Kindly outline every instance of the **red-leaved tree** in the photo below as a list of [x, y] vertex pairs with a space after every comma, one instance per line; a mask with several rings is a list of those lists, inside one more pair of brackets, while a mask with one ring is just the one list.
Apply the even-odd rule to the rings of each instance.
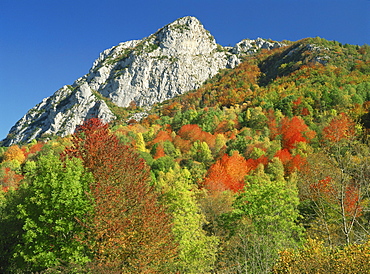
[[209, 168], [204, 184], [206, 188], [212, 192], [215, 192], [227, 190], [231, 190], [235, 192], [239, 191], [243, 189], [245, 185], [245, 177], [254, 167], [254, 163], [248, 161], [236, 151], [230, 156], [226, 154], [214, 164]]
[[8, 167], [1, 167], [0, 170], [0, 187], [2, 187], [2, 190], [6, 191], [10, 188], [17, 188], [19, 184], [20, 181], [24, 178], [23, 175], [19, 174], [12, 170]]
[[323, 136], [324, 140], [335, 143], [337, 143], [342, 140], [352, 138], [355, 134], [355, 122], [349, 117], [344, 113], [341, 113], [340, 115], [332, 119], [328, 126], [323, 129]]
[[210, 148], [213, 148], [215, 144], [215, 139], [217, 138], [208, 132], [203, 131], [198, 125], [194, 124], [188, 124], [183, 126], [182, 126], [178, 132], [178, 134], [182, 139], [187, 140], [188, 140], [193, 143], [197, 141], [206, 142]]
[[291, 119], [287, 118], [289, 117], [284, 117], [281, 122], [281, 126], [282, 142], [283, 148], [290, 149], [291, 149], [295, 148], [296, 144], [300, 142], [308, 142], [315, 137], [315, 132], [309, 129], [302, 118], [295, 116]]
[[171, 261], [176, 251], [173, 241], [170, 216], [166, 212], [166, 208], [158, 202], [158, 195], [153, 188], [149, 186], [149, 170], [144, 161], [135, 152], [131, 147], [121, 144], [115, 135], [111, 134], [107, 124], [103, 124], [99, 119], [94, 118], [87, 121], [81, 126], [77, 128], [76, 132], [72, 137], [72, 146], [66, 149], [65, 157], [77, 157], [82, 159], [85, 165], [92, 173], [95, 179], [95, 183], [91, 185], [92, 200], [95, 206], [95, 212], [93, 216], [81, 221], [86, 227], [88, 231], [87, 236], [89, 245], [93, 254], [92, 266], [97, 271], [113, 270], [119, 273], [150, 273], [163, 272], [163, 266]]
[[294, 172], [296, 170], [301, 170], [307, 163], [306, 158], [305, 158], [299, 154], [293, 155], [291, 154], [289, 150], [285, 148], [276, 152], [275, 157], [278, 157], [284, 165], [286, 174], [290, 174]]

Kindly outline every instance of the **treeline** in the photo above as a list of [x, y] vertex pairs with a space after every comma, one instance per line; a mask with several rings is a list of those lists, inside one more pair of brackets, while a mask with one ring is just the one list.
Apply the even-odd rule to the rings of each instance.
[[[0, 182], [2, 186], [0, 197], [0, 272], [16, 273], [243, 273], [365, 273], [369, 271], [370, 231], [370, 153], [369, 142], [370, 115], [369, 46], [344, 45], [319, 38], [297, 41], [284, 48], [261, 52], [248, 58], [235, 69], [223, 71], [197, 90], [153, 107], [150, 114], [140, 122], [132, 120], [127, 124], [116, 120], [112, 125], [102, 124], [99, 119], [88, 120], [76, 130], [74, 135], [45, 142], [34, 141], [30, 144], [1, 148]], [[133, 105], [124, 112], [141, 111]]]

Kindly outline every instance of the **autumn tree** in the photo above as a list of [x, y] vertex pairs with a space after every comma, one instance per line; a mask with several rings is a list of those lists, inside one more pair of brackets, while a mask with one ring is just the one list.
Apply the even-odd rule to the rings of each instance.
[[166, 155], [165, 152], [164, 148], [163, 143], [159, 144], [156, 144], [156, 145], [153, 150], [156, 152], [153, 154], [153, 158], [156, 159], [163, 157]]
[[355, 122], [349, 117], [344, 113], [339, 114], [341, 115], [335, 117], [330, 121], [329, 125], [324, 128], [323, 131], [323, 141], [335, 143], [341, 142], [339, 141], [343, 140], [347, 140], [352, 138], [355, 134]]
[[172, 138], [169, 132], [162, 130], [160, 131], [159, 131], [153, 141], [151, 141], [152, 146], [153, 145], [160, 142], [168, 141], [172, 141]]
[[288, 175], [298, 170], [301, 170], [306, 164], [306, 158], [298, 154], [293, 155], [289, 150], [285, 148], [276, 152], [275, 157], [278, 157], [282, 162], [285, 168], [285, 171], [287, 175]]
[[215, 137], [211, 134], [208, 132], [203, 131], [198, 125], [192, 124], [187, 124], [189, 125], [185, 125], [178, 131], [178, 135], [182, 138], [189, 141], [194, 142], [199, 141], [206, 142], [210, 148], [213, 148], [215, 143]]
[[95, 181], [90, 187], [94, 203], [94, 214], [91, 221], [85, 224], [89, 231], [88, 236], [90, 249], [93, 253], [93, 266], [101, 271], [109, 269], [125, 273], [161, 272], [166, 264], [173, 259], [176, 249], [173, 242], [170, 217], [166, 212], [166, 208], [158, 202], [158, 195], [149, 184], [149, 170], [144, 161], [134, 151], [131, 147], [122, 145], [114, 135], [109, 132], [108, 125], [103, 123], [98, 119], [90, 119], [78, 128], [72, 138], [73, 145], [66, 150], [66, 155], [81, 158], [84, 164], [93, 174]]
[[207, 175], [204, 182], [205, 187], [212, 192], [222, 191], [227, 190], [231, 190], [236, 192], [242, 190], [245, 185], [244, 178], [249, 172], [252, 168], [244, 157], [240, 155], [237, 151], [233, 151], [235, 152], [230, 156], [226, 154], [209, 168]]
[[283, 148], [289, 149], [293, 149], [299, 142], [308, 142], [315, 137], [315, 132], [309, 129], [307, 125], [305, 123], [302, 118], [295, 116], [291, 119], [287, 118], [289, 117], [284, 117], [281, 121], [281, 126], [282, 142]]
[[[328, 127], [324, 132], [324, 138], [329, 138], [324, 141], [320, 153], [312, 154], [308, 157], [309, 166], [307, 171], [301, 173], [302, 179], [301, 190], [302, 200], [310, 200], [310, 207], [314, 212], [314, 221], [310, 226], [309, 232], [313, 234], [312, 237], [318, 237], [331, 246], [347, 244], [354, 242], [363, 242], [370, 234], [370, 230], [362, 214], [368, 210], [369, 194], [369, 177], [370, 173], [369, 166], [369, 149], [367, 145], [361, 144], [355, 135], [348, 135], [349, 130], [343, 130], [339, 128], [339, 133], [336, 133]], [[332, 119], [333, 123], [338, 123], [338, 120], [348, 120], [342, 115], [341, 117]]]
[[19, 162], [19, 163], [23, 163], [24, 159], [25, 161], [25, 156], [23, 151], [22, 151], [18, 145], [13, 145], [6, 150], [4, 154], [4, 161], [10, 161], [15, 160]]
[[0, 186], [3, 190], [7, 190], [10, 188], [17, 188], [19, 183], [23, 178], [21, 170], [21, 166], [26, 158], [24, 153], [22, 149], [17, 145], [13, 145], [5, 150], [3, 160], [0, 166]]
[[369, 257], [370, 251], [370, 242], [368, 241], [363, 244], [352, 244], [343, 248], [344, 249], [331, 248], [325, 245], [323, 241], [309, 239], [302, 248], [297, 250], [289, 249], [280, 252], [280, 257], [273, 269], [273, 273], [323, 273], [369, 273], [370, 271]]
[[143, 152], [147, 152], [148, 150], [146, 149], [146, 145], [144, 140], [143, 135], [140, 131], [138, 134], [137, 132], [136, 139], [135, 148], [139, 151]]
[[1, 167], [0, 168], [0, 185], [2, 189], [2, 190], [6, 191], [10, 188], [17, 188], [19, 184], [19, 183], [24, 177], [24, 176], [16, 171], [15, 171], [9, 167], [5, 166]]
[[26, 158], [30, 157], [30, 156], [35, 154], [41, 150], [44, 145], [44, 143], [43, 142], [39, 142], [34, 139], [35, 140], [32, 140], [28, 146], [23, 147], [22, 150], [23, 151]]

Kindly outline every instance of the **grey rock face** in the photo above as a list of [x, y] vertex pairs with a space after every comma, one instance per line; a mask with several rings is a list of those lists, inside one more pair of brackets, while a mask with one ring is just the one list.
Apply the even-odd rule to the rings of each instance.
[[195, 17], [184, 17], [166, 26], [150, 36], [140, 41], [132, 41], [124, 43], [103, 52], [93, 66], [89, 75], [85, 79], [90, 86], [119, 106], [126, 107], [133, 101], [140, 106], [145, 106], [154, 104], [199, 87], [205, 80], [214, 75], [222, 68], [233, 67], [241, 62], [230, 53], [217, 49], [217, 45], [213, 37], [207, 32]]
[[278, 46], [262, 39], [252, 40], [243, 40], [230, 50], [216, 44], [214, 38], [195, 17], [183, 17], [160, 29], [155, 33], [144, 39], [125, 42], [102, 52], [91, 68], [88, 74], [76, 80], [72, 86], [65, 86], [30, 110], [10, 131], [9, 136], [3, 141], [3, 145], [9, 145], [20, 142], [26, 142], [39, 137], [43, 134], [56, 134], [63, 136], [73, 133], [76, 127], [89, 117], [97, 116], [107, 122], [116, 118], [103, 100], [97, 99], [104, 96], [120, 107], [126, 107], [133, 101], [139, 106], [150, 106], [191, 90], [197, 89], [204, 81], [218, 73], [220, 69], [236, 67], [240, 62], [239, 56], [244, 53], [251, 53], [254, 49], [251, 45], [261, 48], [272, 48]]
[[113, 114], [109, 109], [104, 101], [98, 99], [92, 92], [89, 86], [86, 83], [77, 88], [70, 86], [65, 86], [58, 90], [50, 97], [43, 99], [43, 101], [30, 110], [13, 126], [9, 133], [8, 138], [3, 141], [4, 146], [8, 146], [16, 143], [28, 141], [46, 134], [54, 135], [56, 134], [61, 136], [72, 133], [78, 125], [82, 124], [84, 120], [90, 117], [100, 117], [104, 122], [108, 122], [116, 117]]
[[249, 39], [245, 39], [238, 43], [232, 48], [231, 52], [235, 54], [240, 54], [244, 53], [249, 54], [253, 54], [257, 52], [258, 50], [263, 49], [267, 49], [269, 50], [280, 47], [285, 46], [285, 44], [278, 42], [270, 42], [266, 40], [261, 38], [258, 38], [254, 40]]

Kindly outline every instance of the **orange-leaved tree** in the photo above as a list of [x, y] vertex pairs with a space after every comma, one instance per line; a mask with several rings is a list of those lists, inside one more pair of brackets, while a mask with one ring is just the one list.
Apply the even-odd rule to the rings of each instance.
[[303, 119], [297, 116], [295, 116], [291, 119], [287, 118], [289, 117], [284, 117], [281, 121], [281, 126], [282, 142], [283, 148], [292, 149], [296, 147], [297, 143], [302, 142], [308, 142], [315, 137], [315, 133], [314, 131], [309, 129], [307, 125], [305, 123]]
[[353, 138], [355, 134], [355, 122], [349, 117], [344, 113], [342, 113], [338, 116], [333, 118], [329, 124], [328, 126], [323, 129], [323, 137], [324, 141], [333, 142], [333, 143], [337, 143], [342, 140], [345, 139]]
[[194, 124], [188, 124], [183, 126], [182, 126], [178, 132], [178, 135], [183, 139], [188, 140], [192, 142], [200, 141], [202, 142], [206, 142], [210, 148], [213, 148], [215, 144], [215, 139], [217, 138], [208, 132], [202, 130], [198, 125]]
[[24, 175], [18, 174], [10, 168], [8, 167], [1, 167], [0, 170], [0, 185], [2, 188], [2, 190], [6, 191], [10, 188], [17, 188], [20, 181], [25, 177], [22, 176]]
[[126, 273], [152, 273], [164, 271], [163, 267], [172, 260], [176, 252], [176, 247], [173, 242], [170, 216], [166, 212], [166, 208], [158, 202], [158, 195], [153, 188], [149, 186], [149, 169], [144, 162], [131, 147], [121, 144], [116, 136], [110, 133], [108, 125], [102, 123], [97, 117], [87, 121], [81, 126], [77, 128], [76, 132], [72, 137], [72, 146], [66, 149], [65, 153], [66, 157], [77, 157], [82, 159], [85, 165], [92, 173], [96, 182], [90, 186], [93, 200], [95, 207], [95, 214], [85, 220], [81, 220], [88, 229], [89, 244], [94, 256], [92, 265], [98, 271], [112, 270]]
[[302, 156], [300, 154], [292, 155], [290, 151], [289, 150], [285, 148], [280, 150], [276, 152], [275, 157], [278, 157], [284, 165], [286, 174], [290, 174], [297, 170], [301, 170], [306, 164], [306, 159]]
[[24, 153], [18, 145], [13, 145], [6, 150], [4, 154], [4, 161], [10, 161], [14, 160], [18, 161], [19, 164], [23, 163], [26, 157], [25, 157]]
[[231, 190], [235, 192], [239, 191], [243, 189], [245, 185], [245, 177], [254, 167], [253, 163], [248, 162], [244, 157], [239, 154], [236, 150], [231, 156], [224, 154], [222, 158], [212, 165], [208, 171], [204, 184], [207, 189], [212, 192], [215, 192], [227, 190]]

